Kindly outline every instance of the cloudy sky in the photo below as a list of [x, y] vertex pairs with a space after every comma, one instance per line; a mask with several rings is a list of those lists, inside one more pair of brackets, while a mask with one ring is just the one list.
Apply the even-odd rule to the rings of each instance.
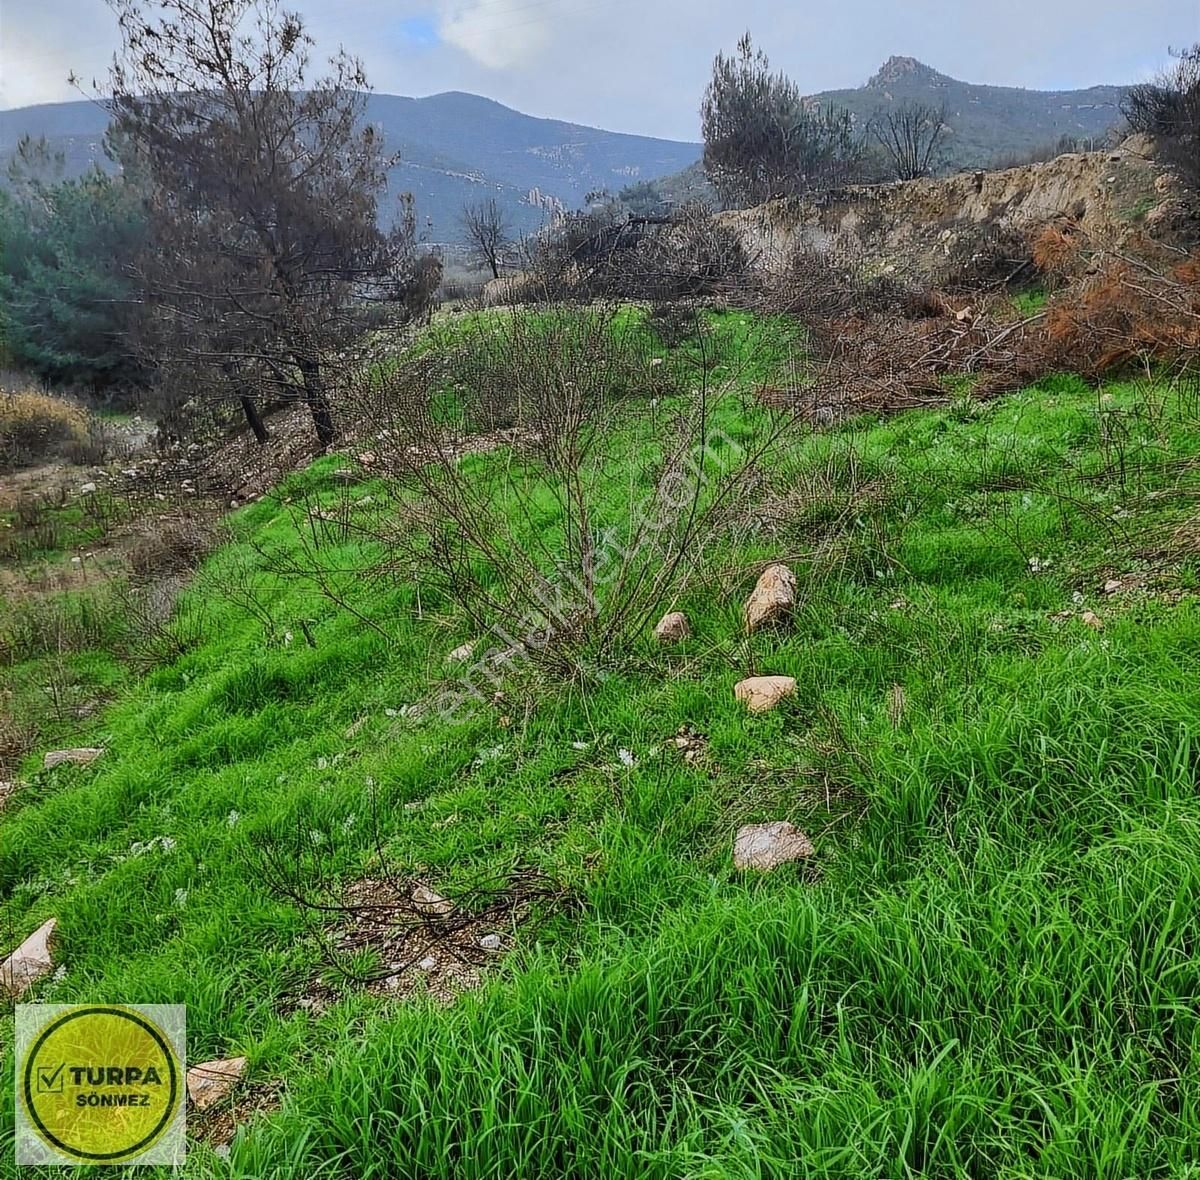
[[[321, 48], [344, 46], [363, 58], [376, 91], [415, 95], [462, 89], [487, 95], [526, 112], [621, 130], [685, 139], [698, 139], [698, 102], [715, 51], [732, 47], [747, 26], [773, 59], [808, 91], [861, 85], [890, 54], [910, 55], [963, 80], [1049, 89], [1146, 78], [1166, 61], [1166, 49], [1200, 40], [1200, 0], [828, 0], [820, 4], [779, 0], [412, 0], [290, 0], [304, 15]], [[101, 78], [115, 44], [114, 21], [103, 0], [0, 0], [0, 108], [75, 97], [65, 80], [72, 69], [84, 79]]]

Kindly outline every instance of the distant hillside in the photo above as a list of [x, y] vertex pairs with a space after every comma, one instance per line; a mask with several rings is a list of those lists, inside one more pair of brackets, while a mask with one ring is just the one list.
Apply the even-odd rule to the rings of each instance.
[[[413, 192], [423, 232], [430, 241], [458, 241], [457, 213], [466, 201], [494, 195], [506, 209], [518, 231], [528, 231], [540, 226], [548, 210], [559, 204], [569, 208], [579, 206], [588, 192], [602, 187], [614, 191], [635, 181], [678, 171], [699, 159], [700, 145], [618, 133], [525, 115], [485, 98], [459, 91], [418, 99], [375, 93], [368, 98], [367, 118], [382, 129], [388, 151], [399, 151], [402, 162], [388, 174], [391, 192]], [[79, 101], [0, 111], [0, 164], [6, 161], [22, 134], [45, 135], [54, 149], [64, 152], [68, 175], [78, 175], [94, 162], [105, 164], [102, 144], [107, 114], [94, 103]]]
[[1120, 103], [1129, 88], [1120, 86], [1098, 86], [1076, 91], [1041, 91], [966, 83], [949, 77], [910, 57], [892, 57], [862, 88], [827, 91], [812, 96], [810, 101], [820, 106], [839, 106], [850, 110], [858, 122], [867, 122], [877, 111], [915, 100], [945, 108], [950, 134], [946, 143], [949, 170], [986, 167], [1002, 159], [1054, 144], [1064, 135], [1085, 139], [1102, 139], [1120, 120]]

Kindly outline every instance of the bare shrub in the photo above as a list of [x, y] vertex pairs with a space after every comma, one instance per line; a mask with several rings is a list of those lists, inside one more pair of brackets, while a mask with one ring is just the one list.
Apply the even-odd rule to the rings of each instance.
[[[734, 390], [710, 388], [707, 371], [650, 355], [647, 331], [631, 328], [619, 307], [601, 304], [582, 309], [561, 306], [482, 317], [471, 349], [442, 358], [400, 365], [384, 376], [359, 382], [354, 391], [358, 412], [381, 426], [371, 458], [371, 473], [387, 482], [399, 508], [394, 523], [366, 526], [381, 558], [372, 569], [351, 574], [419, 581], [428, 600], [454, 603], [481, 633], [496, 638], [492, 658], [524, 658], [574, 669], [585, 651], [596, 659], [642, 632], [664, 601], [681, 592], [719, 530], [738, 493], [756, 478], [757, 467], [786, 426], [786, 417], [759, 412], [735, 442], [714, 428], [715, 407]], [[314, 527], [303, 573], [327, 593], [336, 592], [336, 572], [320, 550], [328, 543]], [[335, 549], [342, 526], [326, 510], [316, 509]], [[633, 469], [612, 454], [613, 437], [626, 438]]]
[[138, 579], [149, 579], [186, 573], [197, 569], [204, 559], [223, 539], [222, 530], [194, 516], [160, 516], [144, 526], [128, 551], [127, 558], [131, 572]]
[[943, 260], [931, 277], [933, 286], [952, 293], [965, 293], [1016, 286], [1035, 277], [1034, 261], [1028, 235], [1018, 227], [1001, 223], [985, 222], [956, 233]]
[[1200, 42], [1178, 53], [1174, 65], [1153, 81], [1132, 86], [1121, 108], [1131, 130], [1153, 136], [1162, 156], [1176, 167], [1185, 183], [1196, 193], [1200, 193]]

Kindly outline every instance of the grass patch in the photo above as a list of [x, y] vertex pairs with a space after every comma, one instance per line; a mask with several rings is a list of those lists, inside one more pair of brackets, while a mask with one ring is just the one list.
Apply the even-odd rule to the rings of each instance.
[[[20, 936], [55, 914], [66, 972], [41, 998], [186, 1003], [192, 1059], [247, 1052], [253, 1081], [286, 1081], [284, 1108], [237, 1141], [228, 1166], [197, 1148], [185, 1175], [291, 1176], [756, 1177], [1185, 1175], [1196, 1159], [1200, 908], [1199, 613], [1189, 596], [1103, 597], [1106, 575], [1167, 576], [1187, 590], [1192, 573], [1147, 556], [1188, 516], [1200, 430], [1174, 395], [1118, 385], [1099, 392], [1064, 377], [966, 414], [959, 407], [854, 423], [795, 441], [684, 602], [695, 635], [678, 649], [641, 645], [600, 679], [506, 684], [504, 696], [457, 720], [413, 709], [454, 676], [443, 657], [468, 636], [453, 604], [406, 585], [349, 585], [356, 609], [388, 637], [271, 569], [299, 545], [286, 497], [338, 498], [331, 457], [231, 518], [234, 539], [210, 558], [178, 609], [207, 612], [202, 641], [134, 684], [78, 734], [109, 752], [89, 768], [23, 766], [27, 787], [5, 812], [0, 850], [0, 926]], [[348, 882], [387, 859], [452, 898], [529, 868], [569, 889], [577, 904], [512, 932], [516, 946], [483, 987], [452, 1006], [378, 999], [347, 990], [322, 1014], [298, 1013], [293, 1000], [322, 965], [302, 914], [252, 870], [261, 847], [290, 850], [296, 870]], [[742, 878], [729, 867], [730, 840], [739, 823], [789, 817], [815, 839], [819, 872]], [[785, 555], [799, 574], [804, 599], [790, 630], [744, 638], [738, 617], [757, 559]], [[755, 343], [755, 323], [731, 313], [712, 318], [716, 357], [753, 383], [778, 367]], [[751, 672], [794, 675], [798, 693], [780, 711], [752, 718], [733, 702], [732, 683]], [[353, 530], [341, 530], [323, 550], [330, 568], [355, 568], [365, 556]], [[706, 757], [687, 764], [665, 742], [687, 724], [705, 735]], [[612, 446], [636, 484], [645, 449], [627, 437]]]

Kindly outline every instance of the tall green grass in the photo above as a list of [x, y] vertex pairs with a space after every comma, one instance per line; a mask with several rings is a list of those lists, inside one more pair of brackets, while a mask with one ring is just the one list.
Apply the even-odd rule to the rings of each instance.
[[[348, 582], [357, 609], [391, 638], [267, 567], [298, 544], [285, 497], [339, 495], [330, 458], [233, 518], [237, 539], [212, 558], [180, 610], [206, 609], [212, 622], [201, 645], [133, 685], [83, 736], [109, 749], [91, 768], [24, 769], [30, 785], [0, 823], [0, 925], [15, 937], [57, 915], [65, 974], [42, 999], [187, 1003], [191, 1058], [248, 1052], [251, 1083], [284, 1082], [284, 1109], [253, 1124], [226, 1162], [197, 1147], [187, 1175], [375, 1177], [1176, 1177], [1196, 1171], [1200, 905], [1199, 692], [1194, 570], [1166, 542], [1187, 516], [1200, 430], [1178, 400], [1119, 385], [1098, 393], [1066, 378], [988, 406], [915, 413], [798, 439], [762, 491], [770, 516], [726, 543], [684, 602], [696, 635], [678, 649], [641, 646], [599, 680], [514, 681], [498, 704], [456, 722], [406, 711], [452, 677], [443, 656], [469, 636], [453, 602]], [[302, 916], [254, 873], [254, 842], [307, 831], [315, 858], [342, 880], [370, 871], [380, 843], [394, 863], [455, 897], [479, 879], [535, 867], [571, 889], [577, 904], [529, 924], [485, 986], [448, 1007], [346, 994], [320, 1016], [296, 1011], [294, 997], [322, 967]], [[730, 868], [729, 843], [739, 823], [789, 817], [815, 839], [815, 864], [746, 879]], [[738, 617], [756, 558], [787, 555], [801, 576], [802, 605], [790, 630], [744, 638]], [[732, 684], [750, 671], [796, 676], [797, 696], [778, 712], [751, 718], [732, 699]], [[1110, 573], [1137, 574], [1179, 592], [1105, 598], [1098, 589]], [[686, 723], [707, 735], [707, 759], [687, 766], [663, 742]], [[345, 537], [324, 551], [331, 569], [362, 563], [361, 546]], [[269, 624], [241, 607], [247, 581], [269, 602]], [[1054, 615], [1091, 608], [1106, 619], [1102, 632]], [[639, 450], [615, 450], [636, 470]]]

